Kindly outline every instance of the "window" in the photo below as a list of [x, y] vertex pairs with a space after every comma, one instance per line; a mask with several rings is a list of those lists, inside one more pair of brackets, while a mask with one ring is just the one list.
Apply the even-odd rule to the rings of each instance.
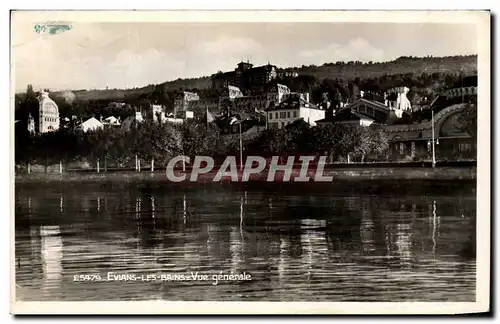
[[286, 118], [286, 112], [280, 112], [280, 118]]
[[297, 116], [297, 111], [294, 111], [293, 113], [293, 117], [296, 118]]
[[471, 151], [472, 145], [469, 143], [459, 143], [458, 146], [459, 152], [466, 152]]
[[269, 119], [272, 119], [272, 113], [269, 113]]
[[287, 114], [287, 118], [290, 118], [290, 111], [288, 111]]
[[403, 142], [399, 143], [399, 146], [400, 154], [404, 154], [405, 147], [405, 143], [401, 143]]
[[278, 112], [275, 113], [275, 118], [278, 119]]

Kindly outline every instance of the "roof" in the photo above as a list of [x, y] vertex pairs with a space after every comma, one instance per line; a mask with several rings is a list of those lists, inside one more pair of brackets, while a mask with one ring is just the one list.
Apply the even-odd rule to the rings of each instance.
[[[341, 118], [355, 118], [346, 120], [357, 120], [361, 119], [370, 120], [374, 121], [374, 122], [383, 124], [386, 123], [391, 111], [390, 111], [388, 107], [381, 103], [361, 98], [352, 103], [345, 107], [337, 111], [337, 112], [333, 117], [331, 116], [321, 120], [315, 122], [317, 123], [328, 122], [334, 122], [338, 121], [339, 116], [345, 116]], [[377, 115], [373, 116], [364, 112], [356, 111], [352, 108], [354, 108], [361, 103], [363, 103], [369, 106], [375, 107], [381, 109], [383, 109], [386, 113], [385, 117], [379, 116]]]
[[374, 121], [374, 119], [363, 114], [362, 114], [350, 109], [343, 109], [338, 113], [333, 116], [330, 120], [333, 122], [349, 121], [353, 121], [366, 120]]
[[270, 69], [274, 67], [275, 69], [278, 68], [274, 65], [268, 64], [264, 65], [255, 67], [252, 67], [251, 70], [255, 71], [262, 70], [266, 70]]
[[90, 118], [81, 124], [82, 125], [97, 124], [95, 125], [100, 124], [102, 125], [102, 123], [94, 117], [92, 117]]
[[377, 101], [370, 100], [362, 98], [361, 98], [346, 106], [349, 107], [356, 104], [357, 103], [362, 102], [366, 104], [375, 106], [379, 108], [382, 108], [387, 110], [389, 109], [386, 105], [381, 103]]
[[213, 74], [211, 78], [218, 79], [232, 78], [237, 74], [233, 71], [228, 71], [230, 72], [225, 72]]
[[281, 102], [278, 106], [274, 107], [271, 107], [267, 110], [271, 111], [278, 110], [297, 109], [300, 108], [304, 108], [320, 110], [325, 110], [320, 107], [305, 100], [297, 96], [290, 96]]

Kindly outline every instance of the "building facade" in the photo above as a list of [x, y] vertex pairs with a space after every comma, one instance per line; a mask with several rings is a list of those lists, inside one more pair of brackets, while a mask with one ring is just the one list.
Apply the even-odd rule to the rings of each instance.
[[412, 111], [411, 103], [407, 96], [410, 89], [406, 87], [396, 87], [388, 91], [388, 94], [385, 99], [385, 105], [392, 109], [410, 112]]
[[310, 125], [315, 126], [317, 121], [325, 118], [325, 110], [324, 110], [317, 106], [303, 99], [305, 98], [299, 94], [291, 94], [277, 106], [271, 107], [267, 110], [266, 120], [268, 129], [281, 129], [298, 120], [302, 119]]
[[161, 122], [165, 121], [166, 116], [165, 113], [164, 107], [160, 105], [155, 104], [151, 104], [148, 109], [145, 116], [144, 117], [151, 119], [155, 122], [157, 122], [161, 121]]
[[269, 64], [257, 67], [247, 61], [248, 62], [240, 62], [234, 71], [228, 72], [219, 72], [211, 76], [213, 88], [223, 88], [229, 86], [233, 86], [237, 87], [245, 94], [259, 92], [264, 92], [266, 84], [277, 78], [278, 74], [278, 70], [276, 66]]
[[271, 88], [267, 93], [268, 101], [272, 104], [276, 105], [282, 102], [291, 93], [290, 89], [286, 86], [281, 84], [277, 84], [276, 86]]
[[298, 77], [299, 74], [296, 71], [288, 69], [278, 69], [277, 73], [279, 78], [284, 78], [288, 77], [290, 78], [294, 78]]
[[60, 125], [59, 112], [57, 104], [53, 100], [49, 98], [49, 93], [42, 91], [38, 99], [39, 101], [39, 110], [38, 129], [38, 133], [44, 133], [54, 131], [59, 129]]
[[186, 106], [188, 111], [192, 112], [193, 115], [198, 117], [202, 114], [205, 114], [207, 110], [211, 112], [212, 113], [216, 113], [216, 114], [220, 113], [221, 107], [221, 99], [219, 98], [208, 98], [206, 99], [201, 99], [189, 101]]
[[233, 102], [233, 105], [235, 112], [245, 112], [250, 113], [254, 112], [258, 110], [266, 110], [269, 106], [270, 103], [267, 95], [264, 94], [262, 95], [246, 96], [235, 98]]
[[174, 101], [174, 113], [189, 110], [189, 103], [193, 101], [197, 101], [200, 99], [198, 94], [194, 92], [190, 92], [184, 91], [177, 95], [177, 96], [175, 100]]

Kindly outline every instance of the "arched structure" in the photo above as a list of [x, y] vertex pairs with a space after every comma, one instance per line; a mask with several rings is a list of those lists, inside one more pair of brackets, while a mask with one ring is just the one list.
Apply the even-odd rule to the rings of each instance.
[[[434, 139], [436, 142], [436, 159], [475, 158], [476, 144], [475, 139], [471, 138], [462, 128], [459, 118], [461, 112], [468, 104], [456, 104], [447, 107], [441, 110], [434, 115]], [[430, 156], [432, 139], [432, 123], [430, 119], [421, 123], [415, 124], [387, 125], [386, 130], [392, 150], [393, 158], [398, 159], [402, 157]]]

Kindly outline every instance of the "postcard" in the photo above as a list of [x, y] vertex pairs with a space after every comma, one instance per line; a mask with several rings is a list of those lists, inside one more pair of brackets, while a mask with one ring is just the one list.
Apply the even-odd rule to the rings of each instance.
[[13, 161], [11, 201], [11, 314], [462, 314], [490, 312], [490, 12], [484, 11], [27, 11], [11, 11], [11, 157]]

